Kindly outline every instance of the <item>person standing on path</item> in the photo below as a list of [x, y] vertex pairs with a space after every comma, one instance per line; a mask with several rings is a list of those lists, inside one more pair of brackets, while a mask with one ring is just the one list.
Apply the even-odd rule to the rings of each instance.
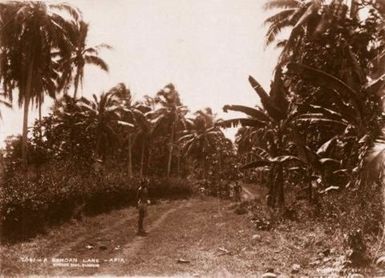
[[144, 219], [147, 213], [147, 205], [149, 204], [148, 195], [147, 180], [143, 178], [140, 182], [140, 186], [138, 188], [137, 193], [137, 197], [138, 217], [138, 228], [137, 235], [142, 236], [148, 235], [147, 234], [147, 233], [144, 229]]

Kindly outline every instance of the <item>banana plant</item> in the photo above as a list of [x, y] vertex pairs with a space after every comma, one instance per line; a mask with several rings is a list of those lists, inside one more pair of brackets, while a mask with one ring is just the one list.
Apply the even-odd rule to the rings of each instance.
[[278, 206], [283, 207], [285, 202], [284, 191], [284, 181], [283, 177], [284, 173], [290, 165], [299, 164], [304, 168], [305, 162], [290, 151], [290, 131], [293, 127], [292, 123], [295, 118], [296, 114], [295, 110], [289, 108], [289, 104], [286, 91], [283, 85], [282, 74], [281, 70], [277, 68], [269, 95], [252, 76], [249, 76], [249, 82], [260, 98], [263, 108], [258, 106], [252, 107], [237, 105], [225, 105], [223, 109], [225, 112], [230, 111], [242, 112], [247, 116], [219, 122], [218, 125], [225, 128], [235, 127], [240, 126], [245, 127], [260, 134], [263, 145], [258, 146], [260, 151], [258, 159], [242, 167], [242, 169], [268, 167], [270, 171], [268, 182], [269, 191], [267, 201], [269, 206], [274, 207]]
[[[333, 123], [335, 134], [326, 140], [313, 155], [316, 161], [324, 159], [323, 155], [331, 159], [339, 162], [338, 167], [334, 167], [332, 174], [328, 178], [324, 176], [326, 183], [332, 183], [332, 180], [343, 180], [342, 184], [349, 187], [354, 181], [357, 185], [360, 181], [359, 175], [365, 167], [365, 158], [370, 151], [376, 139], [381, 134], [372, 131], [374, 125], [379, 125], [384, 122], [384, 118], [380, 111], [380, 97], [384, 93], [385, 79], [383, 76], [375, 80], [368, 82], [357, 88], [353, 88], [338, 78], [324, 71], [303, 64], [289, 63], [288, 68], [289, 72], [299, 75], [304, 80], [315, 86], [324, 90], [314, 92], [331, 93], [334, 106], [333, 108], [329, 108], [318, 105], [308, 105], [305, 112], [301, 113], [297, 118], [297, 123], [304, 123], [308, 125], [316, 125], [321, 131], [325, 131], [321, 126], [328, 122], [330, 128]], [[313, 163], [313, 169], [317, 169], [320, 172], [326, 172], [315, 163]], [[377, 113], [372, 113], [373, 109], [378, 109]]]

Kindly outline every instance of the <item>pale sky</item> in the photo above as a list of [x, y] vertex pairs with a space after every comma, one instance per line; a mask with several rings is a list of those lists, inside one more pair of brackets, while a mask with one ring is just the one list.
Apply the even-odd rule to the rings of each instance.
[[[111, 71], [107, 74], [92, 66], [86, 66], [83, 95], [88, 96], [107, 90], [122, 81], [132, 90], [135, 100], [145, 95], [153, 95], [168, 83], [174, 83], [181, 96], [183, 103], [193, 111], [209, 106], [222, 118], [232, 118], [235, 114], [222, 113], [222, 107], [226, 104], [235, 104], [254, 105], [258, 103], [258, 98], [247, 81], [249, 75], [253, 75], [268, 90], [278, 52], [272, 47], [264, 48], [264, 35], [267, 29], [263, 25], [263, 20], [269, 15], [262, 7], [265, 1], [258, 0], [89, 0], [71, 0], [66, 2], [78, 7], [83, 13], [84, 20], [90, 24], [88, 42], [90, 46], [100, 43], [109, 43], [114, 49], [101, 52], [101, 56], [109, 65]], [[0, 146], [7, 135], [22, 133], [22, 110], [15, 104], [12, 111], [0, 106], [4, 118], [0, 122]], [[47, 96], [43, 114], [48, 114], [48, 108], [52, 103]], [[37, 116], [37, 110], [30, 113], [30, 123]]]

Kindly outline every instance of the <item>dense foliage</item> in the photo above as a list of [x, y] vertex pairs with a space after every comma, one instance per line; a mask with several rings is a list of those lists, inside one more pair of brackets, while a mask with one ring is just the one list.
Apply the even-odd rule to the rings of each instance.
[[[210, 109], [199, 111], [189, 117], [187, 107], [183, 106], [174, 85], [169, 84], [152, 98], [155, 102], [149, 103], [149, 97], [141, 101], [134, 101], [130, 92], [124, 84], [118, 84], [107, 92], [89, 99], [83, 97], [79, 99], [66, 95], [56, 101], [50, 114], [35, 122], [27, 144], [28, 154], [28, 168], [23, 167], [21, 137], [9, 137], [3, 154], [4, 174], [0, 197], [0, 210], [2, 217], [3, 236], [23, 235], [35, 232], [47, 225], [58, 223], [73, 218], [80, 208], [84, 213], [91, 214], [134, 203], [137, 187], [141, 178], [145, 176], [150, 179], [150, 197], [157, 198], [187, 197], [199, 186], [190, 179], [186, 181], [187, 177], [218, 179], [220, 174], [235, 160], [232, 144], [214, 124], [215, 118]], [[217, 190], [211, 190], [215, 195]]]
[[[336, 217], [343, 213], [347, 203], [357, 203], [354, 211], [367, 209], [372, 218], [379, 221], [377, 204], [381, 198], [380, 187], [382, 174], [370, 172], [378, 152], [372, 152], [382, 134], [382, 127], [385, 122], [382, 99], [385, 94], [385, 21], [383, 1], [352, 1], [349, 5], [337, 0], [269, 0], [266, 9], [284, 9], [265, 20], [268, 27], [266, 41], [268, 45], [276, 41], [278, 33], [285, 27], [291, 28], [288, 39], [277, 42], [282, 51], [274, 72], [270, 89], [266, 91], [251, 75], [248, 81], [259, 97], [260, 105], [253, 107], [238, 105], [225, 105], [223, 111], [242, 112], [247, 116], [228, 120], [219, 120], [209, 107], [190, 113], [175, 85], [170, 83], [151, 96], [134, 100], [130, 90], [122, 82], [98, 96], [94, 95], [90, 99], [77, 97], [86, 64], [93, 64], [108, 72], [108, 66], [98, 55], [101, 48], [110, 48], [106, 43], [91, 48], [86, 45], [88, 26], [83, 20], [79, 11], [67, 5], [47, 5], [42, 2], [10, 2], [0, 5], [0, 68], [0, 81], [6, 98], [12, 99], [12, 93], [19, 92], [19, 104], [24, 106], [24, 128], [22, 137], [9, 137], [2, 153], [3, 176], [0, 193], [0, 215], [4, 233], [9, 234], [11, 230], [35, 232], [39, 227], [72, 218], [80, 206], [87, 213], [96, 213], [132, 203], [139, 179], [150, 178], [150, 195], [155, 198], [175, 196], [188, 196], [198, 186], [215, 196], [228, 196], [229, 182], [243, 180], [267, 186], [267, 205], [284, 213], [290, 198], [300, 199], [305, 195], [313, 207], [325, 215]], [[27, 124], [30, 101], [41, 106], [45, 92], [56, 99], [49, 115], [37, 119], [28, 135]], [[226, 138], [221, 128], [239, 127], [234, 144]], [[367, 223], [362, 218], [349, 215], [344, 219], [355, 222]], [[72, 85], [74, 89], [73, 97], [67, 94]], [[367, 199], [376, 201], [368, 206]], [[1, 100], [1, 104], [10, 105], [7, 101]], [[33, 41], [33, 47], [24, 47]]]
[[[356, 1], [349, 6], [339, 1], [280, 1], [272, 0], [265, 4], [267, 8], [286, 8], [268, 19], [269, 28], [266, 39], [268, 44], [272, 43], [281, 29], [288, 26], [293, 26], [288, 39], [278, 43], [283, 49], [269, 93], [265, 92], [254, 78], [249, 78], [251, 85], [259, 95], [263, 108], [245, 107], [234, 105], [226, 105], [223, 110], [242, 111], [249, 117], [224, 121], [220, 124], [225, 127], [239, 125], [243, 126], [238, 133], [236, 141], [240, 152], [250, 153], [254, 160], [243, 168], [269, 168], [267, 183], [269, 189], [268, 204], [273, 207], [285, 207], [284, 192], [307, 191], [308, 199], [317, 203], [317, 194], [347, 188], [353, 190], [372, 191], [373, 187], [365, 187], [366, 160], [377, 139], [381, 137], [384, 121], [381, 98], [384, 93], [384, 72], [378, 64], [378, 60], [384, 56], [383, 38], [384, 34], [384, 19], [382, 6]], [[369, 14], [360, 18], [359, 12], [362, 8], [369, 9]], [[291, 177], [284, 181], [283, 176]]]

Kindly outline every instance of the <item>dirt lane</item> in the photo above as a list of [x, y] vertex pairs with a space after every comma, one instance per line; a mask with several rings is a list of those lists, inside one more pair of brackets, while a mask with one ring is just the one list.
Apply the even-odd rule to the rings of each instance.
[[[32, 240], [10, 246], [1, 246], [1, 274], [5, 276], [14, 275], [80, 276], [97, 275], [155, 276], [222, 277], [259, 277], [269, 269], [274, 269], [275, 273], [290, 274], [293, 263], [301, 266], [299, 275], [313, 277], [321, 273], [316, 269], [334, 271], [338, 258], [343, 254], [341, 233], [337, 230], [333, 230], [319, 222], [313, 221], [285, 222], [268, 231], [256, 230], [250, 220], [251, 216], [247, 213], [242, 215], [235, 214], [232, 202], [208, 197], [197, 199], [163, 202], [149, 207], [149, 214], [145, 221], [145, 226], [149, 233], [147, 237], [136, 237], [137, 211], [133, 208], [120, 210], [93, 217], [86, 218], [83, 222], [68, 223]], [[74, 267], [52, 265], [51, 258], [76, 259], [78, 263]], [[48, 263], [28, 263], [19, 261], [24, 255], [32, 258], [47, 257]], [[333, 250], [330, 257], [319, 257], [326, 250]]]
[[[142, 249], [146, 243], [147, 237], [136, 237], [132, 241], [128, 242], [122, 249], [122, 252], [116, 256], [123, 259], [124, 257], [125, 262], [130, 262], [136, 256], [140, 249]], [[157, 220], [149, 225], [146, 229], [149, 238], [152, 234], [157, 232], [157, 229], [163, 224], [167, 217], [171, 217], [174, 212], [180, 210], [187, 208], [191, 206], [191, 202], [185, 202], [174, 208], [172, 208], [163, 213]], [[97, 270], [97, 274], [104, 274], [125, 275], [124, 264], [118, 265], [114, 264], [110, 263], [111, 264], [106, 264], [102, 267]]]
[[[134, 207], [118, 210], [92, 217], [86, 217], [82, 222], [76, 222], [72, 221], [60, 226], [51, 228], [49, 232], [38, 236], [28, 241], [10, 245], [4, 245], [0, 247], [0, 267], [1, 273], [51, 275], [58, 275], [63, 274], [68, 275], [85, 273], [84, 275], [93, 273], [95, 268], [90, 268], [80, 269], [77, 267], [71, 268], [54, 266], [52, 261], [71, 258], [75, 258], [79, 261], [97, 258], [104, 259], [116, 258], [116, 256], [121, 250], [121, 246], [132, 240], [135, 236], [137, 225], [137, 211]], [[149, 206], [150, 215], [145, 222], [149, 224], [175, 205], [167, 201], [153, 206]], [[180, 202], [176, 200], [176, 205]]]

